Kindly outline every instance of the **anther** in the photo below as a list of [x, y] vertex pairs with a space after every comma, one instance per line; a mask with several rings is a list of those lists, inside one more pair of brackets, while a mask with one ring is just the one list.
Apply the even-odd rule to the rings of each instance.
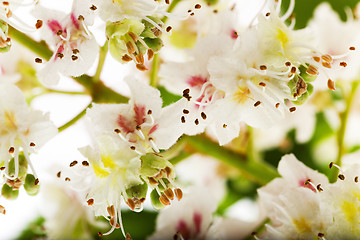
[[262, 82], [261, 83], [260, 81], [259, 86], [265, 87], [266, 85], [266, 83]]
[[61, 176], [61, 171], [60, 171], [56, 174], [59, 179]]
[[264, 15], [267, 17], [270, 16], [270, 12], [268, 12]]
[[42, 59], [40, 58], [35, 58], [35, 62], [38, 63], [42, 63]]
[[134, 56], [136, 57], [135, 58], [136, 62], [137, 62], [143, 65], [144, 63], [144, 58], [142, 54], [138, 54]]
[[4, 208], [1, 204], [0, 207], [0, 213], [5, 215], [6, 212], [5, 207]]
[[225, 124], [223, 124], [223, 128], [226, 128], [228, 126]]
[[190, 93], [190, 89], [186, 88], [188, 89], [183, 90], [183, 95], [189, 94]]
[[148, 110], [147, 114], [150, 115], [152, 114], [152, 110]]
[[94, 11], [98, 8], [94, 5], [93, 5], [89, 8], [93, 11]]
[[132, 58], [128, 55], [126, 54], [122, 56], [122, 60], [126, 62], [132, 61]]
[[319, 192], [323, 191], [323, 187], [322, 189], [321, 184], [318, 184], [316, 187]]
[[172, 171], [170, 167], [167, 167], [164, 169], [166, 173], [168, 178], [170, 177]]
[[90, 198], [92, 199], [87, 200], [87, 204], [90, 206], [94, 204], [94, 199]]
[[167, 4], [170, 4], [170, 1], [169, 0], [165, 0], [166, 5]]
[[326, 55], [322, 55], [321, 57], [323, 61], [330, 63], [334, 60], [333, 59], [329, 54], [324, 54]]
[[280, 104], [281, 103], [276, 103], [275, 106], [277, 108], [279, 108]]
[[130, 208], [132, 210], [134, 210], [136, 206], [134, 201], [133, 200], [129, 198], [126, 203]]
[[322, 233], [318, 233], [318, 237], [321, 238], [323, 238], [325, 235]]
[[131, 146], [130, 149], [132, 150], [136, 150], [136, 147], [135, 146]]
[[62, 35], [63, 31], [62, 30], [58, 30], [56, 34], [59, 36]]
[[201, 112], [201, 116], [203, 120], [206, 120], [207, 117], [205, 113], [203, 112]]
[[328, 80], [327, 85], [330, 90], [335, 91], [336, 90], [335, 87], [335, 82], [333, 80], [329, 79]]
[[183, 193], [181, 189], [178, 188], [174, 189], [174, 190], [176, 198], [180, 201], [182, 199], [183, 195]]
[[199, 124], [199, 120], [197, 119], [196, 118], [194, 122], [197, 126]]
[[146, 65], [140, 64], [136, 64], [136, 68], [141, 71], [144, 71], [149, 70], [144, 66]]
[[[132, 240], [132, 238], [130, 234], [128, 232], [126, 235], [126, 239], [124, 240]], [[168, 1], [170, 0], [165, 0]]]
[[359, 178], [358, 177], [357, 175], [354, 179], [354, 182], [357, 183], [358, 183]]
[[38, 29], [42, 27], [43, 23], [43, 21], [41, 20], [37, 20], [37, 21], [35, 25], [36, 29]]
[[5, 169], [5, 167], [0, 167], [0, 171], [6, 170]]
[[291, 73], [293, 74], [296, 73], [296, 67], [294, 65], [291, 69]]
[[201, 5], [200, 4], [196, 4], [195, 7], [195, 9], [200, 9], [201, 7]]
[[290, 65], [291, 67], [291, 62], [285, 62], [285, 66], [289, 67]]
[[149, 177], [148, 179], [150, 184], [153, 185], [158, 185], [158, 183], [153, 177]]
[[82, 161], [82, 165], [85, 166], [89, 166], [89, 162], [87, 161]]
[[310, 75], [318, 75], [319, 72], [318, 72], [317, 68], [312, 65], [309, 65], [309, 66], [306, 72]]
[[79, 58], [77, 56], [73, 55], [71, 57], [73, 61], [75, 61]]
[[64, 56], [64, 54], [63, 54], [59, 52], [58, 54], [57, 52], [57, 58], [58, 56], [61, 60]]
[[98, 232], [98, 236], [101, 237], [103, 237], [103, 234], [100, 232]]
[[185, 109], [183, 109], [183, 113], [185, 114], [189, 114], [189, 110]]
[[71, 162], [69, 166], [71, 167], [75, 166], [78, 162], [76, 160], [72, 162]]
[[169, 25], [166, 29], [166, 32], [170, 32], [172, 29], [171, 25], [170, 27]]
[[36, 178], [34, 184], [34, 185], [38, 185], [39, 184], [39, 180], [40, 179]]
[[163, 194], [159, 197], [159, 201], [164, 205], [170, 205], [170, 200], [165, 196], [167, 195]]
[[322, 62], [322, 66], [327, 68], [331, 68], [331, 64], [328, 62]]
[[184, 123], [185, 123], [185, 116], [182, 116], [181, 118], [181, 122]]
[[86, 19], [81, 15], [78, 16], [78, 21], [84, 21]]
[[36, 146], [34, 142], [30, 142], [29, 146], [31, 147], [35, 147]]
[[348, 48], [350, 49], [348, 50], [354, 51], [355, 49], [356, 48], [352, 46]]
[[107, 207], [107, 211], [111, 217], [114, 217], [115, 215], [115, 210], [114, 205], [109, 206]]
[[314, 61], [319, 62], [320, 62], [320, 57], [317, 57], [315, 56], [313, 57]]
[[268, 68], [264, 65], [260, 65], [260, 70], [266, 70]]
[[256, 103], [255, 101], [254, 107], [258, 107], [261, 103], [261, 101], [257, 101]]
[[338, 177], [340, 180], [345, 180], [345, 176], [343, 174], [339, 174]]
[[137, 129], [135, 130], [141, 130], [141, 126], [139, 125], [138, 124], [135, 128]]
[[172, 189], [169, 188], [164, 191], [164, 192], [167, 198], [171, 200], [175, 199], [174, 198], [174, 194], [172, 190]]
[[14, 147], [10, 147], [9, 150], [10, 155], [11, 154], [14, 153], [15, 149]]
[[74, 49], [72, 50], [73, 54], [78, 54], [80, 51], [78, 49]]
[[71, 178], [67, 177], [66, 176], [65, 181], [70, 181], [70, 179]]
[[333, 166], [335, 164], [332, 162], [330, 162], [329, 166], [330, 170]]
[[290, 112], [294, 112], [296, 109], [296, 107], [293, 107], [289, 108], [289, 110]]
[[153, 57], [154, 55], [154, 51], [152, 49], [148, 49], [147, 52], [149, 62]]
[[345, 62], [340, 62], [340, 64], [339, 65], [343, 67], [346, 67], [347, 65], [347, 63]]
[[114, 129], [114, 132], [118, 134], [122, 132], [118, 129]]

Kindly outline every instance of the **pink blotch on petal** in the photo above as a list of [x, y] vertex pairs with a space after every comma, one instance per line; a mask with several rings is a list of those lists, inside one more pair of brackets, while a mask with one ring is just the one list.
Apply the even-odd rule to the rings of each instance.
[[191, 235], [191, 232], [189, 228], [184, 220], [180, 220], [177, 225], [176, 227], [176, 231], [180, 233], [181, 233], [182, 236], [185, 240], [190, 239]]
[[80, 29], [79, 21], [78, 20], [72, 12], [71, 17], [72, 22], [76, 29]]
[[64, 30], [63, 29], [60, 23], [56, 20], [52, 20], [47, 23], [47, 24], [51, 31], [55, 34], [58, 34], [56, 33], [60, 30]]
[[158, 124], [154, 125], [151, 129], [150, 128], [149, 135], [156, 131], [158, 127]]
[[310, 184], [305, 184], [308, 179], [307, 177], [306, 179], [300, 180], [298, 183], [298, 184], [300, 187], [304, 187], [309, 189], [315, 192], [316, 192], [316, 189]]
[[127, 134], [134, 131], [135, 130], [133, 124], [125, 117], [121, 115], [119, 115], [117, 120], [117, 124], [121, 129], [122, 132], [126, 132], [124, 133]]
[[195, 225], [196, 231], [196, 235], [198, 235], [201, 231], [202, 215], [199, 213], [195, 212], [193, 216], [193, 221]]
[[185, 81], [191, 86], [189, 87], [193, 87], [201, 89], [201, 88], [203, 85], [204, 84], [208, 81], [208, 79], [201, 76], [191, 76], [189, 80]]
[[136, 124], [140, 126], [140, 125], [144, 123], [146, 119], [145, 116], [146, 109], [144, 105], [139, 105], [135, 104], [134, 109], [135, 114], [135, 118]]
[[64, 45], [62, 45], [64, 44], [60, 45], [56, 53], [54, 60], [57, 60], [58, 56], [58, 53], [63, 53], [64, 49]]
[[231, 30], [231, 34], [230, 35], [232, 39], [237, 39], [238, 37], [237, 31], [233, 30]]

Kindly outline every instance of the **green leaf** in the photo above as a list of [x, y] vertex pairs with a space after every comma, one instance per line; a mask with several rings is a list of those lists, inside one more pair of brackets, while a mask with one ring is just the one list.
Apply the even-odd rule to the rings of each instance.
[[161, 107], [165, 107], [181, 99], [181, 96], [173, 94], [174, 93], [169, 92], [166, 88], [162, 86], [158, 86], [157, 89], [160, 91], [161, 97], [163, 101], [163, 106]]
[[27, 226], [20, 234], [16, 239], [19, 240], [40, 239], [44, 238], [46, 237], [46, 233], [44, 227], [45, 220], [43, 217], [39, 216], [34, 221], [30, 222]]

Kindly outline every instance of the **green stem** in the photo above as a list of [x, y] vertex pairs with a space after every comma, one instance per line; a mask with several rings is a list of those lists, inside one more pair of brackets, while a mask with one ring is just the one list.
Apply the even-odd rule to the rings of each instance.
[[100, 77], [104, 63], [105, 63], [106, 56], [108, 51], [108, 41], [106, 41], [104, 45], [100, 48], [99, 55], [99, 59], [98, 64], [95, 75], [93, 77], [94, 81], [100, 81]]
[[76, 92], [56, 90], [51, 89], [47, 89], [47, 92], [50, 93], [57, 93], [61, 94], [76, 95], [86, 95], [86, 93], [82, 92]]
[[[168, 13], [171, 13], [175, 8], [180, 1], [181, 3], [181, 0], [173, 0], [167, 10]], [[165, 23], [167, 21], [168, 17], [166, 16], [165, 15], [162, 19], [162, 22]]]
[[155, 54], [153, 58], [152, 65], [150, 73], [150, 86], [155, 87], [157, 86], [158, 80], [159, 63], [159, 53]]
[[78, 114], [72, 119], [63, 125], [58, 128], [58, 131], [61, 132], [63, 131], [74, 124], [86, 114], [86, 110], [90, 107], [91, 107], [92, 103], [89, 104], [89, 105]]
[[171, 164], [175, 165], [182, 161], [183, 160], [191, 156], [192, 154], [190, 152], [184, 151], [182, 151], [178, 153], [178, 155], [170, 159], [169, 160]]
[[280, 176], [279, 175], [276, 170], [271, 166], [263, 162], [250, 161], [246, 159], [242, 156], [230, 150], [220, 146], [216, 143], [210, 140], [203, 135], [191, 136], [193, 137], [185, 136], [183, 137], [191, 147], [201, 153], [206, 154], [219, 160], [238, 169], [244, 176], [253, 181], [262, 185], [266, 184], [275, 178]]
[[10, 26], [9, 27], [9, 36], [35, 53], [40, 57], [46, 59], [44, 60], [49, 60], [53, 54], [53, 52], [49, 49], [47, 45], [44, 41], [38, 42], [29, 37], [25, 34], [21, 32]]
[[[353, 101], [354, 98], [359, 85], [360, 81], [355, 81], [352, 83], [352, 87], [347, 99], [346, 100], [346, 107], [344, 111], [345, 112], [340, 113], [340, 127], [337, 134], [337, 138], [338, 152], [337, 157], [335, 163], [339, 166], [341, 166], [342, 162], [342, 158], [345, 153], [344, 141], [346, 129], [347, 124], [349, 115]], [[331, 182], [335, 182], [337, 179], [339, 173], [339, 169], [334, 169], [331, 174], [330, 179]], [[344, 96], [346, 96], [346, 94], [344, 91]]]

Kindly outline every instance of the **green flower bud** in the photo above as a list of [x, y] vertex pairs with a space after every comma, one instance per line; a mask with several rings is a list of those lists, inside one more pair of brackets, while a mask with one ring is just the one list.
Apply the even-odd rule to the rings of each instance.
[[27, 193], [32, 196], [36, 195], [39, 191], [39, 186], [38, 181], [39, 180], [35, 179], [34, 175], [30, 174], [27, 174], [25, 180], [25, 182], [24, 187]]
[[[25, 176], [27, 172], [28, 166], [27, 161], [23, 153], [20, 153], [19, 156], [19, 167], [18, 178], [23, 179]], [[8, 174], [11, 176], [15, 175], [15, 162], [14, 158], [12, 158], [9, 163], [8, 168]]]
[[171, 163], [163, 158], [162, 156], [155, 154], [151, 153], [147, 153], [146, 155], [141, 156], [142, 166], [141, 164], [140, 174], [144, 177], [154, 177], [159, 174], [159, 173], [162, 169], [169, 168], [172, 174], [171, 173], [169, 177], [173, 177], [174, 171], [172, 171], [173, 167]]
[[1, 195], [5, 197], [5, 198], [9, 200], [13, 200], [17, 198], [19, 193], [19, 190], [14, 190], [13, 187], [8, 186], [10, 185], [4, 184], [1, 191]]
[[127, 189], [126, 192], [129, 198], [136, 198], [140, 199], [142, 198], [146, 198], [148, 187], [147, 183], [144, 182], [143, 184], [138, 184], [140, 185], [133, 186]]
[[149, 38], [144, 38], [144, 40], [148, 47], [152, 49], [155, 52], [157, 52], [164, 46], [163, 41], [159, 38], [153, 38], [155, 39]]
[[[0, 52], [3, 53], [7, 52], [9, 51], [11, 46], [7, 41], [8, 40], [5, 40], [1, 38], [0, 39]], [[8, 35], [8, 24], [4, 21], [0, 20], [0, 27], [3, 32], [7, 37]]]

